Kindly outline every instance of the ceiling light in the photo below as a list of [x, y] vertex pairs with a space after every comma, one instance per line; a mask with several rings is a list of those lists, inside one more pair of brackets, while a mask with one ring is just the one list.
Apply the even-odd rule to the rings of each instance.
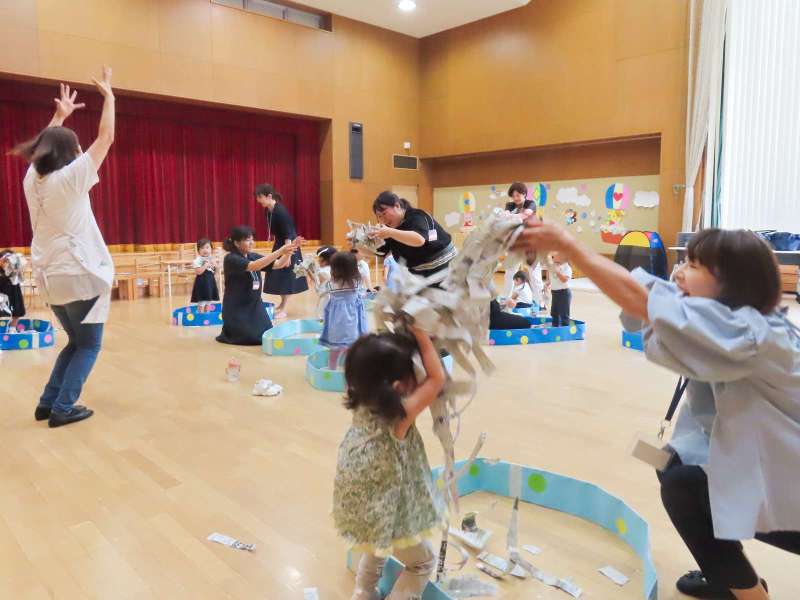
[[408, 12], [412, 11], [416, 9], [416, 2], [413, 0], [400, 0], [398, 4], [398, 8], [404, 12]]

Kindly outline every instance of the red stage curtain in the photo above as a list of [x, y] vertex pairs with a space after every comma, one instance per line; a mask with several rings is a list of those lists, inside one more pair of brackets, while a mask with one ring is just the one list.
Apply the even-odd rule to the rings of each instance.
[[[97, 220], [108, 244], [163, 244], [193, 241], [201, 237], [222, 240], [233, 225], [246, 224], [256, 227], [257, 239], [266, 240], [267, 230], [263, 211], [254, 201], [253, 190], [257, 183], [272, 183], [281, 194], [288, 209], [294, 217], [299, 234], [308, 239], [320, 238], [319, 173], [319, 133], [318, 122], [124, 96], [117, 98], [116, 141], [100, 172], [100, 182], [90, 194]], [[56, 87], [0, 80], [0, 146], [4, 151], [0, 165], [0, 246], [29, 246], [32, 234], [22, 186], [26, 165], [20, 158], [4, 155], [15, 144], [37, 134], [51, 119]], [[88, 102], [88, 108], [75, 112], [65, 125], [75, 130], [85, 149], [95, 137], [101, 104], [99, 93], [80, 91], [78, 100]]]

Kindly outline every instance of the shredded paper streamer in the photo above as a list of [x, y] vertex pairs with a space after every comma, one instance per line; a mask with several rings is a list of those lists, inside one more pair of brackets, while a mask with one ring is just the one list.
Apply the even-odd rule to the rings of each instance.
[[23, 273], [26, 263], [24, 256], [18, 253], [11, 253], [2, 257], [5, 262], [3, 266], [3, 270], [5, 274], [10, 280], [13, 285], [20, 285], [23, 281]]
[[256, 547], [255, 544], [248, 544], [226, 535], [218, 533], [213, 533], [208, 536], [207, 540], [217, 543], [236, 549], [243, 550], [250, 552], [255, 552]]

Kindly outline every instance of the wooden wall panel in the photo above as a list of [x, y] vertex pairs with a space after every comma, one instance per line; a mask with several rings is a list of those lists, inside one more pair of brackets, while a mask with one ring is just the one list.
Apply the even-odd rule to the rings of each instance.
[[[430, 158], [557, 145], [658, 134], [661, 138], [659, 163], [661, 178], [660, 226], [662, 235], [671, 244], [680, 225], [682, 199], [673, 197], [672, 184], [683, 183], [683, 165], [686, 89], [687, 4], [685, 0], [534, 0], [527, 6], [423, 39], [421, 70], [421, 132], [424, 157]], [[469, 165], [486, 181], [505, 181], [503, 159], [470, 160]], [[430, 167], [432, 181], [449, 178], [459, 170], [434, 160]], [[594, 172], [605, 159], [591, 153], [578, 171]], [[468, 185], [469, 181], [452, 182], [452, 185]], [[596, 176], [619, 174], [611, 172]]]
[[425, 163], [430, 173], [427, 183], [432, 187], [454, 187], [474, 185], [491, 185], [499, 182], [518, 181], [541, 181], [585, 179], [613, 176], [634, 176], [659, 174], [660, 140], [656, 138], [638, 140], [625, 140], [587, 145], [552, 148], [458, 158], [426, 159]]

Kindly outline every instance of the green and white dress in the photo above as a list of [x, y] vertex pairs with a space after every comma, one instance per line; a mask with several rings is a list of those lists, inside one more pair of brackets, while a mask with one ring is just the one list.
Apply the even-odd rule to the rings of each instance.
[[333, 515], [336, 528], [357, 550], [371, 553], [377, 556], [390, 556], [394, 550], [419, 544], [423, 539], [431, 537], [444, 527], [446, 512], [442, 495], [434, 485], [422, 438], [413, 424], [404, 440], [398, 440], [393, 434], [391, 426], [365, 408], [359, 408], [354, 412], [352, 424], [339, 448], [336, 478], [334, 484]]

